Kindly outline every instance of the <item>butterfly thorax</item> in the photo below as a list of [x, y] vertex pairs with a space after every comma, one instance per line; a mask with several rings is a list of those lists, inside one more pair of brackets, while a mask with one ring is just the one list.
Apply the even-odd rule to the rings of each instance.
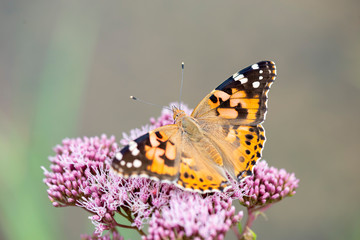
[[176, 108], [174, 108], [174, 115], [173, 115], [175, 123], [176, 124], [178, 125], [183, 134], [186, 134], [191, 140], [196, 141], [197, 141], [203, 137], [203, 134], [201, 129], [196, 119], [188, 115], [182, 110], [180, 110]]
[[186, 141], [190, 141], [194, 143], [200, 152], [206, 152], [211, 159], [220, 166], [223, 166], [223, 161], [219, 152], [205, 135], [205, 131], [201, 127], [198, 122], [194, 117], [188, 115], [183, 111], [178, 109], [174, 109], [174, 115], [175, 125], [176, 123], [181, 131], [182, 136]]

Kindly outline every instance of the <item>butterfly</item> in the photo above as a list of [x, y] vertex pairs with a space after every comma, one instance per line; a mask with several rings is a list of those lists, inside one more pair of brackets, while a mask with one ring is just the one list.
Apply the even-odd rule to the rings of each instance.
[[207, 95], [197, 106], [193, 111], [191, 115], [187, 115], [183, 110], [173, 107], [174, 124], [166, 125], [153, 130], [142, 136], [132, 141], [115, 155], [111, 163], [112, 170], [121, 176], [126, 178], [134, 176], [145, 177], [166, 182], [170, 182], [183, 189], [202, 193], [218, 191], [225, 191], [230, 185], [230, 178], [239, 182], [245, 178], [253, 174], [252, 170], [258, 159], [260, 159], [265, 140], [265, 132], [261, 124], [264, 120], [267, 112], [267, 95], [271, 85], [276, 77], [276, 67], [273, 61], [263, 61], [252, 65], [234, 74]]

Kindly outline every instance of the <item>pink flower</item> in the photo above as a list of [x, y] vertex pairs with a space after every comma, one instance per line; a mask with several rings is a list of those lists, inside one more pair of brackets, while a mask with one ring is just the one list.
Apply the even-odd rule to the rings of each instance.
[[246, 194], [240, 197], [241, 204], [249, 208], [259, 207], [276, 202], [281, 200], [285, 197], [294, 195], [298, 186], [299, 181], [300, 180], [296, 178], [294, 173], [287, 173], [285, 169], [278, 169], [274, 167], [269, 167], [265, 160], [263, 160], [258, 162], [254, 169], [254, 174], [244, 180], [240, 186], [240, 188], [245, 189]]
[[90, 138], [64, 139], [61, 145], [56, 146], [54, 149], [56, 155], [48, 158], [52, 164], [50, 165], [51, 172], [42, 167], [45, 177], [44, 182], [48, 187], [48, 194], [50, 199], [56, 207], [71, 205], [75, 205], [77, 201], [82, 199], [84, 197], [92, 197], [94, 187], [88, 181], [88, 177], [92, 175], [96, 169], [104, 168], [108, 168], [106, 161], [113, 156], [113, 155], [118, 148], [114, 137], [108, 138], [103, 134], [101, 138], [97, 137]]
[[196, 193], [186, 192], [179, 190], [173, 191], [173, 193], [168, 205], [160, 210], [157, 210], [150, 220], [149, 233], [144, 239], [150, 240], [161, 239], [180, 239], [184, 238], [189, 239], [223, 239], [226, 233], [230, 228], [238, 223], [242, 218], [244, 212], [241, 211], [236, 214], [235, 208], [232, 204], [232, 200], [223, 194], [215, 194], [204, 197]]

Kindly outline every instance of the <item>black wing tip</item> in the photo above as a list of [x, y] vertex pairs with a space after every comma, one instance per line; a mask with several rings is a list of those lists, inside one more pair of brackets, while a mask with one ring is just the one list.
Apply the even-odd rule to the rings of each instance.
[[245, 68], [238, 72], [240, 74], [246, 72], [250, 70], [256, 70], [262, 68], [267, 67], [271, 69], [276, 70], [276, 65], [274, 61], [268, 60], [262, 60], [264, 61], [260, 61]]
[[260, 61], [256, 63], [257, 65], [262, 66], [268, 65], [269, 66], [274, 66], [275, 68], [276, 65], [274, 61], [268, 60], [262, 60], [264, 61]]
[[224, 88], [230, 84], [231, 84], [237, 80], [236, 77], [242, 75], [247, 74], [252, 71], [257, 70], [261, 70], [268, 69], [270, 72], [270, 76], [272, 76], [269, 80], [269, 82], [273, 82], [275, 79], [277, 75], [276, 70], [276, 66], [274, 61], [266, 60], [264, 60], [248, 66], [249, 67], [244, 68], [241, 70], [237, 72], [224, 81], [224, 82], [214, 89], [217, 90], [221, 90], [226, 89]]

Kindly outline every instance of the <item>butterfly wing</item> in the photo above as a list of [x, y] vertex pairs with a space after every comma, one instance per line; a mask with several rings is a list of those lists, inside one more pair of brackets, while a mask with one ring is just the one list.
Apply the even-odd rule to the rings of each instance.
[[217, 191], [223, 191], [230, 186], [224, 169], [217, 163], [212, 160], [216, 159], [221, 160], [221, 158], [217, 158], [215, 149], [211, 149], [212, 145], [208, 142], [208, 139], [204, 138], [198, 141], [191, 141], [185, 135], [182, 140], [181, 149], [179, 177], [176, 181], [175, 184], [183, 189], [190, 190], [202, 193]]
[[264, 121], [267, 110], [267, 95], [271, 85], [276, 77], [276, 68], [274, 62], [268, 61], [263, 61], [248, 67], [236, 73], [225, 81], [204, 98], [194, 110], [192, 116], [198, 120], [199, 124], [222, 157], [224, 167], [231, 176], [239, 181], [245, 177], [252, 174], [252, 169], [261, 155], [265, 140], [265, 133], [263, 128], [260, 123]]
[[217, 123], [221, 119], [232, 125], [250, 125], [255, 126], [264, 121], [267, 109], [267, 94], [273, 81], [275, 80], [276, 74], [276, 70], [275, 63], [271, 61], [263, 61], [246, 68], [234, 74], [226, 80], [203, 99], [194, 110], [191, 116], [199, 120]]
[[123, 177], [140, 176], [144, 176], [160, 180], [174, 181], [178, 177], [179, 169], [179, 161], [177, 148], [180, 135], [179, 129], [177, 125], [167, 125], [156, 129], [132, 141], [119, 152], [115, 156], [112, 161], [111, 166], [114, 171]]
[[247, 176], [251, 176], [253, 167], [261, 156], [265, 141], [265, 135], [263, 127], [259, 123], [257, 126], [237, 125], [202, 125], [206, 131], [206, 136], [216, 148], [222, 157], [223, 162], [223, 166], [227, 171], [228, 174], [234, 179], [240, 181]]

